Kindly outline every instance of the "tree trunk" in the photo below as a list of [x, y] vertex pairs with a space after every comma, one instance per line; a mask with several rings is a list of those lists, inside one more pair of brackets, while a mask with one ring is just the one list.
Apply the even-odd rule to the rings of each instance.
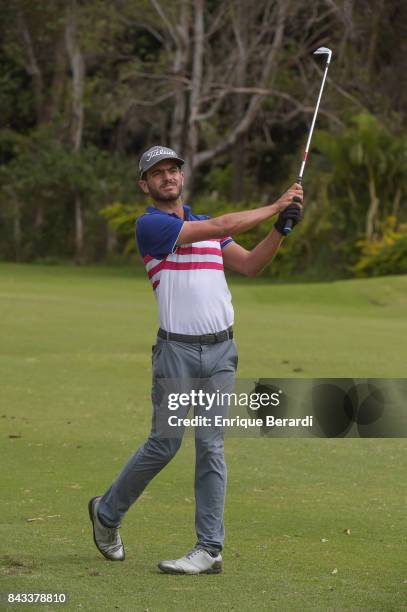
[[372, 26], [371, 35], [367, 51], [367, 55], [366, 64], [369, 81], [371, 81], [374, 74], [374, 67], [378, 44], [380, 35], [380, 31], [382, 27], [382, 19], [384, 8], [384, 0], [379, 0], [378, 6], [373, 6], [373, 17], [371, 22]]
[[38, 204], [35, 210], [34, 225], [36, 232], [40, 231], [43, 225], [44, 221], [44, 208], [42, 203]]
[[61, 101], [64, 90], [65, 81], [66, 59], [67, 61], [66, 52], [66, 46], [64, 36], [62, 34], [58, 36], [55, 46], [54, 59], [54, 72], [51, 87], [51, 91], [45, 111], [45, 119], [49, 124], [56, 118], [60, 110]]
[[366, 239], [370, 241], [373, 237], [375, 225], [375, 221], [377, 214], [379, 202], [377, 197], [376, 188], [373, 172], [371, 168], [369, 168], [369, 175], [368, 184], [370, 200], [370, 203], [366, 218]]
[[398, 223], [398, 217], [401, 199], [402, 191], [400, 186], [398, 186], [396, 192], [395, 196], [393, 201], [392, 216], [394, 216], [396, 220], [396, 221], [395, 225], [397, 229]]
[[82, 53], [80, 48], [77, 18], [78, 9], [76, 0], [70, 0], [67, 11], [67, 21], [65, 34], [66, 44], [72, 76], [72, 99], [70, 129], [70, 142], [73, 148], [77, 152], [80, 150], [82, 138], [84, 114], [83, 95], [84, 89], [85, 67]]
[[[70, 129], [69, 137], [71, 146], [76, 153], [79, 153], [82, 142], [84, 111], [83, 95], [84, 91], [85, 66], [79, 42], [78, 21], [78, 11], [77, 0], [70, 0], [67, 10], [67, 18], [65, 34], [66, 45], [72, 76], [72, 99]], [[83, 243], [84, 227], [82, 205], [80, 194], [76, 192], [74, 205], [75, 231], [75, 262], [78, 264], [83, 261]]]
[[40, 125], [44, 119], [44, 83], [42, 73], [38, 64], [31, 36], [25, 17], [23, 9], [18, 10], [18, 26], [25, 57], [25, 68], [32, 80], [35, 107], [37, 121]]
[[117, 246], [117, 233], [107, 222], [106, 229], [106, 256], [112, 256], [115, 254]]
[[173, 70], [174, 75], [178, 78], [174, 85], [175, 90], [174, 103], [170, 134], [170, 146], [179, 154], [183, 152], [185, 141], [185, 133], [187, 110], [187, 93], [185, 87], [184, 80], [187, 76], [190, 40], [190, 8], [187, 0], [182, 0], [180, 17], [178, 30], [177, 45], [174, 57]]
[[193, 59], [191, 85], [187, 144], [185, 154], [189, 175], [186, 177], [185, 190], [187, 194], [192, 188], [193, 184], [194, 159], [198, 148], [198, 118], [200, 107], [200, 102], [203, 71], [204, 39], [204, 0], [194, 0], [194, 15], [193, 38]]
[[[242, 0], [236, 3], [236, 16], [234, 22], [235, 37], [237, 42], [238, 54], [239, 59], [237, 67], [236, 80], [236, 87], [245, 87], [247, 75], [247, 37], [246, 16]], [[232, 192], [232, 200], [239, 203], [243, 198], [243, 189], [246, 164], [246, 134], [240, 134], [237, 138], [232, 153], [233, 169]], [[236, 94], [234, 101], [235, 124], [239, 123], [244, 113], [244, 96], [241, 94]]]
[[75, 198], [75, 262], [78, 266], [83, 263], [83, 252], [84, 232], [83, 215], [80, 195], [78, 193]]
[[20, 261], [21, 257], [21, 241], [22, 237], [21, 226], [21, 204], [17, 198], [13, 198], [14, 207], [13, 224], [14, 249], [15, 253], [15, 260], [16, 262]]

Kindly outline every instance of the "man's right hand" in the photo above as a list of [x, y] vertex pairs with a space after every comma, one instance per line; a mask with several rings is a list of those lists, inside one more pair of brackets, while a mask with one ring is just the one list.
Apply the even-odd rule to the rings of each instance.
[[294, 201], [299, 204], [300, 208], [303, 200], [303, 190], [302, 186], [298, 183], [294, 183], [274, 204], [277, 213], [281, 212]]

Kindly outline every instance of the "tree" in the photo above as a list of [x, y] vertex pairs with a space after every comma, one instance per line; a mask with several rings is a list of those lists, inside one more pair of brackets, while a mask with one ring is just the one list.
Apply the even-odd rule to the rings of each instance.
[[188, 185], [190, 189], [197, 169], [230, 150], [249, 130], [258, 115], [266, 92], [271, 87], [277, 71], [279, 54], [283, 46], [283, 39], [290, 1], [261, 0], [254, 5], [246, 0], [216, 4], [204, 0], [180, 1], [164, 7], [158, 0], [150, 0], [154, 12], [143, 9], [143, 16], [132, 3], [126, 17], [150, 33], [162, 49], [161, 62], [157, 61], [157, 54], [143, 64], [143, 71], [133, 70], [128, 77], [137, 89], [137, 79], [144, 78], [151, 84], [149, 99], [133, 101], [157, 110], [157, 102], [168, 107], [168, 101], [172, 101], [170, 145], [183, 151], [189, 170]]
[[367, 5], [350, 0], [261, 0], [255, 3], [248, 0], [176, 0], [166, 4], [159, 0], [69, 0], [65, 3], [0, 0], [3, 19], [0, 24], [0, 116], [5, 129], [0, 130], [1, 201], [0, 230], [2, 254], [23, 259], [55, 255], [75, 256], [77, 261], [105, 253], [112, 244], [107, 226], [99, 214], [101, 207], [120, 201], [125, 207], [133, 200], [137, 175], [135, 159], [150, 144], [167, 142], [186, 156], [195, 202], [213, 214], [233, 206], [245, 207], [272, 200], [295, 178], [305, 135], [313, 112], [322, 69], [311, 52], [320, 45], [332, 46], [334, 55], [317, 125], [327, 135], [317, 156], [314, 150], [305, 176], [306, 220], [296, 231], [296, 243], [279, 260], [288, 271], [305, 262], [308, 267], [320, 257], [322, 239], [335, 246], [336, 260], [343, 262], [341, 273], [357, 253], [356, 239], [380, 234], [384, 220], [391, 214], [399, 225], [405, 218], [405, 182], [406, 84], [403, 58], [406, 42], [404, 28], [407, 5], [394, 1], [373, 0]]
[[[82, 144], [82, 140], [84, 119], [84, 96], [85, 64], [81, 48], [79, 37], [78, 18], [78, 5], [76, 0], [70, 0], [67, 6], [67, 13], [65, 31], [65, 37], [67, 53], [69, 60], [72, 76], [71, 113], [70, 122], [69, 137], [70, 143], [75, 153], [79, 152]], [[83, 224], [82, 202], [79, 193], [76, 193], [74, 205], [75, 215], [75, 259], [76, 263], [81, 263], [83, 255], [83, 239], [84, 235]]]
[[393, 214], [400, 215], [400, 201], [406, 194], [407, 158], [407, 140], [405, 136], [398, 137], [383, 127], [373, 115], [362, 113], [353, 117], [350, 126], [338, 134], [329, 134], [321, 131], [316, 133], [315, 143], [319, 150], [326, 155], [331, 165], [330, 175], [331, 192], [333, 196], [347, 195], [348, 205], [354, 214], [348, 214], [348, 221], [353, 221], [348, 229], [352, 232], [355, 222], [365, 219], [364, 235], [367, 241], [371, 240], [377, 231], [379, 221], [383, 222], [387, 215]]

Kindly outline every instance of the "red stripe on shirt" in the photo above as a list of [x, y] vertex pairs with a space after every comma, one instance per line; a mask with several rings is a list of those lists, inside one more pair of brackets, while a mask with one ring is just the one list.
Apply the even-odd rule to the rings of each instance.
[[145, 264], [146, 264], [153, 260], [153, 258], [151, 256], [147, 255], [143, 257], [143, 260]]
[[224, 268], [223, 263], [207, 262], [178, 262], [164, 260], [152, 268], [148, 272], [149, 280], [158, 272], [164, 269], [177, 270], [204, 269], [210, 269], [223, 270]]
[[167, 261], [163, 269], [178, 270], [203, 269], [210, 269], [223, 270], [224, 268], [223, 264], [219, 263], [211, 262], [181, 262]]
[[158, 264], [151, 268], [148, 272], [148, 276], [151, 280], [152, 275], [153, 276], [159, 271], [165, 267], [166, 261], [165, 259]]
[[217, 255], [221, 256], [221, 252], [220, 248], [204, 247], [178, 247], [176, 250], [176, 254], [184, 255], [191, 254], [200, 254]]
[[[207, 269], [224, 270], [223, 264], [219, 264], [214, 262], [182, 262], [164, 261], [150, 271], [151, 272], [156, 268], [160, 267], [160, 269], [182, 270], [199, 269]], [[157, 280], [152, 283], [152, 287], [154, 291], [160, 283], [160, 280]], [[157, 268], [153, 274], [159, 271]]]

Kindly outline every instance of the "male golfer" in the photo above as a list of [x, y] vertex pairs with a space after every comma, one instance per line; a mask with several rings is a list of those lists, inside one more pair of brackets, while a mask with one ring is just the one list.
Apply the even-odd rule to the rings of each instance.
[[[271, 261], [283, 239], [282, 232], [288, 218], [294, 227], [300, 219], [303, 192], [300, 185], [295, 184], [274, 203], [257, 209], [228, 214], [213, 218], [194, 214], [181, 198], [184, 176], [182, 170], [184, 162], [172, 149], [162, 146], [153, 146], [142, 155], [139, 163], [140, 187], [155, 203], [136, 222], [136, 237], [158, 304], [160, 327], [153, 351], [152, 428], [147, 441], [137, 450], [104, 495], [92, 498], [89, 503], [89, 512], [93, 527], [94, 542], [101, 553], [109, 560], [122, 561], [126, 557], [119, 531], [121, 522], [128, 509], [139, 497], [148, 484], [174, 456], [181, 444], [183, 428], [177, 430], [177, 435], [164, 434], [160, 428], [163, 393], [160, 384], [164, 379], [177, 380], [185, 387], [198, 379], [213, 390], [230, 386], [234, 381], [237, 364], [237, 353], [232, 330], [234, 315], [230, 295], [224, 273], [224, 266], [249, 276], [255, 276]], [[181, 558], [159, 562], [159, 567], [163, 572], [185, 574], [216, 573], [221, 572], [224, 537], [223, 515], [226, 481], [222, 428], [202, 427], [195, 431], [196, 462], [195, 475], [196, 529], [197, 541], [194, 547]], [[242, 248], [230, 237], [250, 229], [278, 213], [278, 218], [272, 231], [251, 251]], [[194, 414], [205, 414], [205, 407], [197, 406]]]

